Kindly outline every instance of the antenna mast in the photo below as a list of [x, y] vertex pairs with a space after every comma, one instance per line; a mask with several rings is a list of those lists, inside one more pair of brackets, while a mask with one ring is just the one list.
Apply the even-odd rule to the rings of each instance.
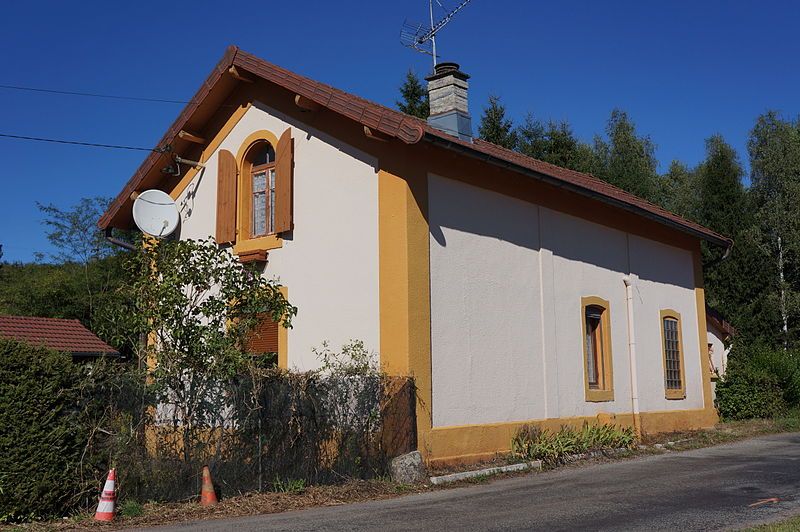
[[[472, 0], [462, 0], [459, 5], [449, 12], [438, 22], [434, 22], [433, 7], [434, 0], [429, 0], [429, 6], [430, 26], [426, 28], [423, 24], [406, 21], [403, 26], [400, 37], [401, 43], [408, 47], [412, 48], [419, 52], [431, 55], [433, 60], [433, 66], [435, 67], [437, 63], [436, 40], [436, 35], [446, 24], [450, 22], [455, 15], [468, 4]], [[441, 7], [443, 7], [439, 0], [435, 2]]]

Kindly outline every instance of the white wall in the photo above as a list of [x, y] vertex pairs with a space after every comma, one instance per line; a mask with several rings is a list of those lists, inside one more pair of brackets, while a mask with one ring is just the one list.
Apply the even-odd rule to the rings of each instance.
[[[429, 179], [433, 395], [432, 404], [434, 426], [444, 426], [631, 412], [627, 311], [623, 279], [629, 275], [634, 281], [634, 309], [638, 358], [640, 403], [642, 412], [703, 407], [692, 256], [689, 252], [447, 178], [431, 175]], [[585, 401], [581, 297], [597, 296], [609, 301], [613, 372], [614, 402], [589, 402]], [[685, 400], [665, 400], [659, 310], [669, 308], [681, 312], [687, 393]]]
[[713, 355], [712, 353], [712, 359], [715, 367], [718, 371], [720, 376], [723, 376], [727, 367], [727, 356], [730, 349], [725, 347], [724, 339], [726, 334], [710, 324], [707, 325], [708, 343], [712, 344]]
[[[377, 162], [367, 155], [300, 123], [296, 123], [275, 110], [258, 103], [249, 109], [219, 147], [236, 155], [247, 136], [258, 130], [268, 130], [278, 137], [290, 126], [295, 144], [294, 199], [294, 229], [292, 239], [283, 241], [283, 247], [269, 251], [268, 262], [264, 275], [270, 278], [277, 278], [287, 287], [290, 302], [298, 307], [298, 314], [288, 335], [288, 365], [303, 370], [316, 368], [319, 362], [310, 350], [328, 339], [333, 349], [352, 339], [362, 339], [369, 349], [377, 351], [379, 346], [378, 215]], [[216, 152], [207, 161], [205, 170], [195, 178], [178, 199], [181, 210], [180, 238], [204, 238], [215, 234], [217, 159]]]
[[432, 175], [429, 178], [432, 342], [433, 420], [435, 426], [471, 424], [543, 417], [543, 381], [537, 358], [541, 332], [537, 325], [541, 320], [539, 299], [537, 207], [525, 202]]

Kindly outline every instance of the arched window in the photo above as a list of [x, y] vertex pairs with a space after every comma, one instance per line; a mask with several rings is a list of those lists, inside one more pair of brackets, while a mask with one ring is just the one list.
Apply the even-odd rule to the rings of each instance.
[[585, 382], [585, 396], [587, 401], [613, 401], [613, 387], [610, 334], [609, 303], [597, 297], [584, 297], [582, 301], [584, 368]]
[[248, 153], [247, 159], [250, 164], [250, 200], [251, 204], [250, 239], [273, 233], [275, 226], [275, 151], [272, 145], [266, 141], [260, 141], [253, 145]]
[[662, 338], [663, 361], [665, 380], [665, 395], [667, 399], [682, 399], [686, 398], [685, 387], [685, 379], [683, 355], [681, 321], [680, 314], [673, 310], [662, 310], [660, 314]]

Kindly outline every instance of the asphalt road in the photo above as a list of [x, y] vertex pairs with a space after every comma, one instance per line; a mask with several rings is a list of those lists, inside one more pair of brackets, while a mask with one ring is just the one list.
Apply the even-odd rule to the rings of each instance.
[[[159, 531], [214, 530], [233, 530], [240, 532], [263, 530], [478, 530], [728, 530], [800, 514], [800, 434], [784, 434], [757, 438], [728, 445], [576, 468], [569, 468], [495, 481], [490, 483], [387, 500], [227, 520], [197, 522], [155, 529]], [[754, 503], [776, 497], [781, 501], [750, 507]]]

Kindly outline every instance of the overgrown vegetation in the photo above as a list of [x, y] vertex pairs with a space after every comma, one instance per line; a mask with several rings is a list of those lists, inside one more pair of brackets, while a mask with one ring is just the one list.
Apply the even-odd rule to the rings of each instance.
[[634, 431], [631, 427], [620, 427], [609, 424], [590, 424], [585, 421], [579, 430], [565, 425], [555, 432], [533, 425], [525, 425], [519, 429], [512, 439], [511, 445], [512, 455], [516, 458], [524, 460], [540, 460], [551, 465], [560, 463], [571, 455], [581, 454], [595, 451], [612, 450], [622, 448], [632, 448], [636, 443], [636, 437]]
[[724, 377], [717, 385], [717, 406], [722, 418], [728, 420], [740, 420], [754, 418], [773, 418], [785, 415], [788, 410], [800, 408], [800, 353], [761, 346], [749, 348], [737, 347], [731, 358], [731, 362]]
[[[277, 282], [243, 266], [229, 252], [210, 241], [163, 241], [143, 244], [125, 260], [125, 282], [117, 286], [110, 305], [94, 317], [100, 331], [114, 343], [131, 345], [132, 363], [120, 363], [98, 360], [89, 365], [74, 365], [69, 356], [7, 341], [0, 348], [0, 426], [12, 428], [0, 434], [0, 491], [0, 517], [9, 521], [49, 517], [92, 506], [107, 469], [117, 467], [121, 501], [177, 501], [197, 496], [201, 468], [208, 464], [222, 495], [273, 489], [295, 493], [309, 485], [385, 474], [389, 454], [405, 452], [413, 447], [414, 390], [411, 381], [390, 379], [379, 370], [376, 355], [356, 340], [336, 350], [326, 345], [317, 350], [322, 370], [295, 374], [276, 368], [270, 354], [251, 354], [246, 349], [248, 337], [258, 319], [272, 319], [288, 327], [296, 311], [281, 294]], [[129, 511], [136, 512], [136, 503], [129, 502]]]

